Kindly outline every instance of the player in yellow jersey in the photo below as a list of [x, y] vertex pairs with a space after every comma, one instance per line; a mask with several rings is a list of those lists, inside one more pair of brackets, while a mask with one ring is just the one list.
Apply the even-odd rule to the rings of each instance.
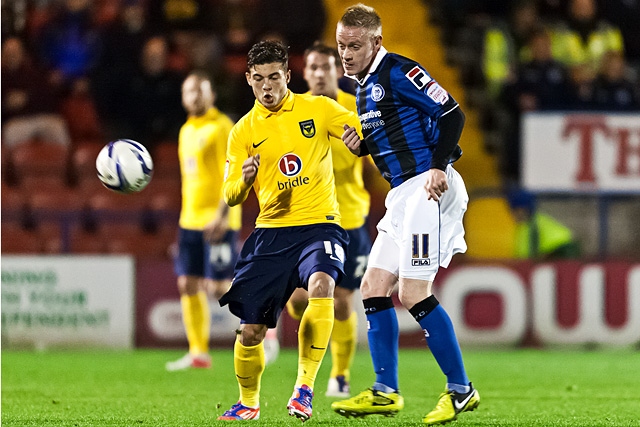
[[[345, 262], [345, 276], [334, 292], [335, 318], [330, 345], [332, 360], [332, 367], [326, 395], [332, 397], [349, 397], [350, 368], [356, 350], [357, 338], [357, 316], [353, 308], [353, 296], [355, 289], [359, 288], [366, 266], [371, 244], [369, 233], [365, 224], [369, 211], [370, 197], [364, 186], [362, 174], [363, 170], [363, 157], [354, 156], [341, 139], [331, 138], [333, 166], [342, 227], [348, 232], [350, 239], [348, 250], [349, 255]], [[356, 111], [356, 101], [354, 96], [339, 89], [338, 80], [341, 69], [341, 63], [336, 49], [318, 42], [304, 52], [304, 77], [312, 95], [322, 95], [332, 98], [349, 110]], [[289, 314], [296, 319], [300, 319], [307, 305], [307, 292], [300, 288], [294, 292], [287, 306]]]
[[256, 98], [255, 106], [232, 128], [227, 149], [227, 175], [224, 185], [224, 198], [231, 207], [245, 200], [251, 188], [255, 191], [260, 207], [255, 229], [245, 242], [237, 262], [232, 286], [220, 301], [221, 305], [228, 305], [231, 312], [242, 320], [234, 348], [234, 366], [240, 393], [240, 400], [217, 419], [230, 421], [260, 418], [259, 395], [262, 375], [265, 366], [263, 340], [268, 327], [273, 328], [293, 291], [299, 286], [309, 291], [309, 304], [300, 322], [298, 373], [293, 394], [287, 405], [288, 413], [305, 421], [312, 416], [312, 402], [315, 379], [327, 348], [334, 320], [333, 291], [344, 275], [345, 250], [348, 243], [348, 234], [341, 228], [330, 150], [330, 137], [339, 138], [347, 126], [360, 127], [356, 114], [346, 109], [330, 98], [293, 94], [287, 87], [290, 80], [287, 49], [281, 42], [261, 41], [249, 50], [246, 77]]
[[229, 208], [223, 199], [221, 190], [223, 181], [227, 139], [234, 122], [214, 107], [215, 95], [211, 80], [202, 72], [193, 72], [187, 76], [182, 85], [183, 106], [188, 113], [188, 119], [180, 130], [178, 151], [179, 155], [182, 181], [182, 205], [179, 222], [178, 253], [175, 262], [175, 270], [178, 277], [177, 283], [181, 298], [183, 319], [189, 344], [189, 351], [183, 358], [166, 363], [166, 369], [172, 371], [190, 368], [207, 368], [212, 365], [209, 353], [210, 319], [207, 291], [217, 300], [228, 290], [238, 252], [237, 247], [238, 234], [241, 227], [241, 207]]

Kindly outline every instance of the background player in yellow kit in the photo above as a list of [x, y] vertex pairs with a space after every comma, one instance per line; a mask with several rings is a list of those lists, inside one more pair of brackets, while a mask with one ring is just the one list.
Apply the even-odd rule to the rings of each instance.
[[[334, 325], [330, 345], [332, 360], [332, 367], [326, 395], [333, 397], [349, 397], [350, 368], [356, 350], [357, 338], [357, 316], [353, 308], [353, 296], [355, 289], [359, 288], [371, 247], [371, 241], [365, 222], [369, 212], [370, 197], [364, 186], [363, 175], [363, 157], [354, 156], [340, 139], [331, 137], [331, 146], [337, 196], [341, 218], [341, 226], [348, 232], [350, 239], [348, 250], [349, 255], [345, 262], [345, 276], [340, 284], [336, 287], [334, 295], [335, 315]], [[305, 51], [304, 77], [312, 95], [322, 95], [333, 99], [349, 110], [356, 112], [356, 101], [354, 96], [339, 89], [338, 82], [341, 65], [337, 50], [318, 42]], [[307, 305], [307, 292], [299, 287], [291, 297], [287, 306], [289, 314], [296, 319], [300, 319]]]
[[193, 72], [187, 76], [182, 85], [183, 106], [188, 113], [188, 119], [180, 130], [178, 149], [182, 182], [182, 205], [179, 222], [178, 254], [175, 261], [175, 270], [178, 277], [178, 287], [181, 297], [183, 319], [189, 344], [189, 352], [182, 358], [166, 364], [166, 369], [172, 371], [190, 368], [207, 368], [212, 365], [209, 353], [210, 319], [207, 290], [217, 299], [228, 290], [237, 256], [237, 241], [241, 223], [241, 207], [228, 208], [222, 197], [222, 187], [227, 138], [234, 123], [214, 106], [215, 94], [211, 81], [207, 75], [201, 72]]
[[287, 405], [288, 413], [305, 421], [312, 416], [312, 402], [315, 379], [328, 345], [334, 319], [333, 291], [344, 275], [345, 250], [348, 243], [348, 235], [341, 227], [330, 153], [330, 137], [341, 137], [345, 125], [359, 127], [359, 122], [355, 113], [346, 109], [330, 98], [293, 94], [287, 87], [290, 77], [287, 48], [278, 41], [261, 41], [249, 50], [246, 78], [256, 98], [255, 106], [232, 129], [227, 150], [227, 175], [224, 186], [224, 198], [231, 207], [243, 202], [253, 186], [260, 208], [255, 229], [245, 242], [235, 269], [233, 284], [220, 301], [221, 305], [229, 305], [230, 311], [242, 320], [234, 348], [234, 366], [241, 399], [217, 419], [230, 421], [260, 418], [259, 399], [261, 376], [265, 366], [263, 340], [268, 327], [275, 327], [279, 316], [292, 293], [298, 286], [309, 290], [309, 304], [302, 317], [299, 329], [299, 353], [298, 372], [293, 394]]

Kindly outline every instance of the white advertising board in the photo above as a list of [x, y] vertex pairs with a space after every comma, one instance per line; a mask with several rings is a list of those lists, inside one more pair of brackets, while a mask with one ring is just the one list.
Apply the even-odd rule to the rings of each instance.
[[96, 347], [129, 348], [133, 347], [134, 321], [134, 293], [135, 271], [133, 258], [126, 256], [6, 256], [1, 257], [2, 335], [2, 347]]
[[528, 190], [541, 192], [548, 191], [607, 192], [640, 193], [640, 114], [588, 114], [566, 113], [528, 113], [523, 116], [521, 136], [522, 152], [521, 166], [522, 170], [522, 183]]

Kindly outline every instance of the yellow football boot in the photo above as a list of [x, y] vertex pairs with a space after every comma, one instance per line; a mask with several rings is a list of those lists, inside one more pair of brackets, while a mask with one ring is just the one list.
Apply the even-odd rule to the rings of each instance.
[[478, 392], [470, 383], [471, 389], [468, 393], [463, 394], [448, 390], [441, 394], [435, 409], [426, 415], [423, 420], [423, 423], [430, 425], [445, 424], [456, 419], [458, 414], [462, 412], [471, 411], [477, 408], [480, 402], [480, 397]]
[[403, 409], [404, 405], [404, 399], [399, 393], [385, 393], [381, 391], [371, 389], [367, 389], [356, 396], [349, 399], [335, 402], [332, 403], [332, 409], [339, 414], [346, 417], [363, 417], [369, 415], [374, 415], [395, 416], [399, 410]]

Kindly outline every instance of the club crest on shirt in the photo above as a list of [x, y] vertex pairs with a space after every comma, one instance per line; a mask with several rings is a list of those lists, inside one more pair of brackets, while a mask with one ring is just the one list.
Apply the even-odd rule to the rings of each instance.
[[407, 73], [405, 75], [418, 90], [421, 90], [432, 80], [425, 71], [418, 66], [415, 66]]
[[371, 98], [374, 102], [378, 102], [384, 98], [385, 93], [384, 89], [380, 84], [376, 84], [372, 87], [371, 92]]
[[303, 136], [307, 138], [311, 138], [315, 136], [316, 131], [315, 126], [313, 119], [309, 119], [311, 120], [306, 120], [299, 123], [300, 128]]

